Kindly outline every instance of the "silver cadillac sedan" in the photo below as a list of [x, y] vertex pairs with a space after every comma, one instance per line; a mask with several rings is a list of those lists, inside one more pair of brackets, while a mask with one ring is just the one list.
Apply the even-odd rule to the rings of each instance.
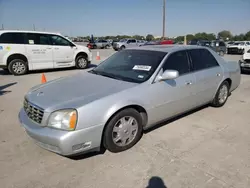
[[122, 51], [116, 53], [88, 72], [81, 72], [73, 76], [61, 78], [33, 87], [24, 98], [24, 104], [19, 114], [19, 119], [28, 136], [32, 138], [37, 144], [46, 149], [64, 156], [70, 156], [90, 151], [97, 151], [103, 147], [112, 152], [121, 152], [134, 146], [141, 138], [143, 131], [161, 122], [206, 104], [219, 108], [225, 104], [231, 92], [239, 86], [241, 78], [239, 64], [235, 62], [227, 62], [209, 48], [196, 46], [156, 46], [139, 47]]

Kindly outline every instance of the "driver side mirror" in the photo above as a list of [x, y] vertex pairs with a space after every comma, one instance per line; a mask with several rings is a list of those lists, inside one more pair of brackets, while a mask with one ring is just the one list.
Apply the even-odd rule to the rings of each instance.
[[157, 80], [158, 81], [162, 81], [176, 79], [178, 76], [179, 78], [179, 72], [175, 70], [166, 70], [160, 75], [158, 75]]

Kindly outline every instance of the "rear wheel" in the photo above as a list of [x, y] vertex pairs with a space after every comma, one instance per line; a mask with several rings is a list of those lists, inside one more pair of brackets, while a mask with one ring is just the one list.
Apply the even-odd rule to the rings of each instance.
[[88, 66], [88, 60], [86, 56], [80, 55], [78, 57], [77, 55], [76, 62], [76, 68], [81, 69], [86, 69]]
[[28, 67], [27, 62], [24, 61], [20, 59], [15, 59], [13, 60], [9, 63], [8, 68], [9, 72], [13, 73], [12, 74], [17, 76], [26, 74], [28, 71]]
[[226, 102], [228, 98], [229, 94], [229, 83], [226, 81], [224, 81], [220, 86], [218, 89], [218, 90], [211, 104], [211, 106], [215, 107], [219, 107], [223, 106]]
[[122, 46], [118, 49], [120, 50], [124, 50], [125, 48], [125, 46]]
[[128, 108], [128, 109], [123, 110], [116, 114], [109, 122], [106, 127], [104, 131], [103, 140], [104, 147], [110, 151], [115, 153], [127, 150], [134, 146], [140, 139], [142, 135], [142, 119], [140, 114], [136, 110], [132, 108]]

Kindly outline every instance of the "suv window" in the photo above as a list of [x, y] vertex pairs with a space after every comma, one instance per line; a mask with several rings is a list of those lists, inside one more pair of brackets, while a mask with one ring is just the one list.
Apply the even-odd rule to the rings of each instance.
[[219, 42], [219, 46], [226, 46], [224, 42]]
[[188, 50], [188, 52], [191, 58], [193, 66], [193, 69], [196, 71], [202, 70], [208, 68], [214, 67], [219, 65], [215, 58], [214, 57], [208, 50], [204, 49], [191, 49], [193, 50]]
[[0, 43], [5, 44], [24, 44], [24, 33], [16, 33], [12, 32], [10, 33], [4, 33], [1, 35], [0, 36]]
[[27, 33], [27, 44], [34, 45], [32, 44], [41, 45], [51, 45], [50, 42], [49, 38], [47, 34], [43, 34], [31, 33]]
[[135, 39], [132, 39], [128, 40], [128, 43], [136, 43], [136, 40]]
[[175, 70], [179, 72], [179, 75], [182, 75], [190, 72], [190, 68], [188, 59], [186, 51], [179, 51], [174, 53], [169, 56], [163, 66], [163, 71], [168, 70]]
[[63, 46], [70, 46], [71, 43], [67, 40], [61, 37], [62, 36], [54, 35], [50, 35], [51, 41], [52, 41], [52, 45]]

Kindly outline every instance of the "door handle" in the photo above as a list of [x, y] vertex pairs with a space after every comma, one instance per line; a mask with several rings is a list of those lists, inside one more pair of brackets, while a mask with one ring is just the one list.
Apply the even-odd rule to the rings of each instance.
[[192, 85], [192, 82], [188, 81], [190, 82], [186, 82], [186, 85]]
[[221, 74], [219, 73], [217, 73], [216, 76], [221, 76]]

